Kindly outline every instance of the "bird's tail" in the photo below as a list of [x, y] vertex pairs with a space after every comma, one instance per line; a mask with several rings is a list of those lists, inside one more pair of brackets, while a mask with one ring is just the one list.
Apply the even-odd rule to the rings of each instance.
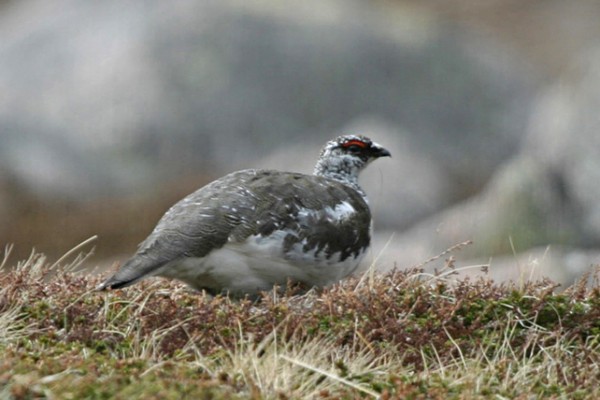
[[113, 289], [120, 289], [131, 285], [147, 277], [152, 276], [154, 271], [159, 267], [156, 264], [140, 256], [135, 256], [130, 259], [113, 275], [95, 288], [99, 291]]

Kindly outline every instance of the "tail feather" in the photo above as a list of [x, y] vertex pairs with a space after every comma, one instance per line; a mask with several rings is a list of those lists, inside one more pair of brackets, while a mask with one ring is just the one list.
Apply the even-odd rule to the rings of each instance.
[[131, 285], [145, 278], [153, 275], [153, 273], [160, 265], [138, 256], [135, 256], [128, 260], [116, 273], [99, 285], [96, 289], [99, 291], [124, 288]]
[[117, 274], [116, 274], [111, 277], [96, 287], [96, 290], [101, 291], [106, 290], [110, 290], [123, 288], [129, 286], [133, 284], [142, 278], [131, 280], [124, 280], [118, 279]]

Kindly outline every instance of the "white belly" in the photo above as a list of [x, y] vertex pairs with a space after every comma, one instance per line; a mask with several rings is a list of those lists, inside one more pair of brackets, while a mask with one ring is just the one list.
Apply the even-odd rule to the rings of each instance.
[[326, 259], [324, 250], [315, 255], [316, 251], [302, 252], [302, 246], [300, 242], [284, 255], [282, 249], [283, 238], [288, 234], [282, 231], [278, 231], [268, 237], [252, 236], [240, 243], [230, 242], [201, 258], [183, 258], [167, 264], [158, 270], [156, 275], [182, 280], [196, 289], [207, 289], [218, 292], [228, 292], [236, 295], [251, 294], [272, 289], [274, 285], [285, 286], [289, 280], [311, 286], [322, 287], [339, 281], [356, 270], [366, 251], [362, 252], [358, 257], [350, 256], [341, 261], [339, 252]]

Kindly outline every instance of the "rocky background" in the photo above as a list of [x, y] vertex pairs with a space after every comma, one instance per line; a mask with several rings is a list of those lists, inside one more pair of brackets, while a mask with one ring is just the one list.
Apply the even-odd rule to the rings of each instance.
[[595, 0], [564, 1], [558, 0], [505, 1], [429, 0], [186, 1], [104, 2], [23, 0], [0, 3], [0, 244], [15, 243], [12, 258], [25, 258], [33, 247], [55, 258], [92, 235], [99, 235], [91, 265], [102, 265], [129, 255], [171, 203], [214, 178], [241, 168], [264, 167], [309, 172], [323, 143], [341, 133], [364, 133], [390, 149], [394, 158], [378, 161], [362, 178], [372, 204], [378, 233], [373, 251], [379, 269], [414, 266], [467, 239], [475, 242], [456, 253], [460, 266], [490, 265], [490, 274], [497, 279], [520, 279], [546, 275], [567, 284], [600, 262], [600, 3]]

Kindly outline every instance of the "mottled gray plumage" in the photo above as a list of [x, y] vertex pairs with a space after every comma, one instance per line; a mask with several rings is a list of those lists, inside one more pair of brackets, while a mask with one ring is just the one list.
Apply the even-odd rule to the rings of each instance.
[[358, 185], [358, 174], [373, 158], [389, 156], [389, 152], [365, 137], [348, 135], [329, 142], [322, 151], [313, 175], [267, 170], [243, 170], [224, 176], [189, 195], [168, 210], [134, 256], [113, 276], [104, 282], [99, 289], [124, 287], [146, 277], [156, 275], [180, 279], [193, 287], [214, 293], [229, 292], [235, 295], [252, 294], [260, 290], [268, 290], [275, 284], [285, 284], [288, 279], [297, 280], [309, 286], [321, 286], [340, 279], [354, 271], [370, 244], [371, 214], [363, 191]]

